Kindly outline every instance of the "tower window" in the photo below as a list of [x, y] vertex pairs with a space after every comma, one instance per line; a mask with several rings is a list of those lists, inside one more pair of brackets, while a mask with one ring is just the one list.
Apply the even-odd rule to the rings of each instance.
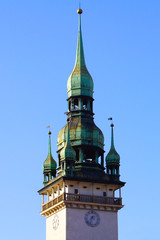
[[95, 188], [98, 190], [100, 190], [100, 187]]
[[84, 189], [88, 188], [86, 187], [88, 186], [83, 186]]
[[75, 194], [78, 194], [78, 189], [76, 189], [74, 190]]
[[87, 110], [87, 99], [84, 99], [83, 102], [83, 109], [86, 110]]
[[76, 151], [76, 161], [79, 161], [79, 150], [78, 149], [74, 150]]
[[79, 108], [78, 103], [78, 99], [74, 99], [74, 110], [78, 110]]
[[106, 197], [106, 192], [103, 192], [103, 196]]
[[71, 101], [69, 101], [69, 111], [71, 111]]

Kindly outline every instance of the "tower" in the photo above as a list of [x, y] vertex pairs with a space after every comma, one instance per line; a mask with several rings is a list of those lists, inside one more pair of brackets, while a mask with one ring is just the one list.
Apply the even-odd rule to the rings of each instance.
[[[104, 239], [109, 240], [118, 240], [118, 222], [117, 213], [122, 207], [121, 188], [125, 183], [120, 180], [119, 170], [120, 162], [120, 155], [115, 151], [113, 132], [114, 125], [111, 123], [111, 147], [104, 164], [104, 137], [102, 131], [94, 124], [93, 101], [93, 80], [87, 69], [85, 62], [82, 37], [81, 24], [81, 18], [82, 10], [78, 9], [79, 19], [79, 24], [78, 39], [75, 66], [67, 81], [68, 104], [67, 123], [59, 132], [57, 141], [58, 149], [58, 168], [51, 154], [51, 134], [49, 131], [49, 153], [44, 165], [44, 187], [39, 192], [42, 197], [42, 208], [41, 215], [46, 216], [46, 240], [79, 240], [83, 239], [92, 240]], [[115, 197], [115, 191], [119, 191], [119, 197]]]

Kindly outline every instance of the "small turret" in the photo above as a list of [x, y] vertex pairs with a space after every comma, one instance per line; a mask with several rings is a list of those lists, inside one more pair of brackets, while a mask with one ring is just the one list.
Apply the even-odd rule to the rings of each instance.
[[118, 181], [119, 179], [119, 171], [120, 161], [120, 157], [116, 150], [115, 151], [114, 140], [113, 130], [114, 124], [111, 124], [111, 147], [109, 152], [106, 157], [106, 162], [107, 174], [113, 176], [114, 178], [115, 176]]
[[49, 148], [48, 155], [43, 165], [44, 183], [43, 181], [44, 186], [45, 185], [54, 177], [56, 177], [56, 169], [57, 165], [55, 160], [53, 158], [51, 151], [51, 133], [50, 131], [48, 132], [49, 136]]
[[59, 174], [61, 171], [63, 175], [72, 175], [73, 166], [75, 162], [76, 158], [76, 153], [74, 149], [71, 144], [70, 139], [69, 127], [69, 123], [68, 121], [66, 128], [67, 126], [67, 137], [66, 142], [64, 146], [60, 152], [59, 166], [60, 164]]

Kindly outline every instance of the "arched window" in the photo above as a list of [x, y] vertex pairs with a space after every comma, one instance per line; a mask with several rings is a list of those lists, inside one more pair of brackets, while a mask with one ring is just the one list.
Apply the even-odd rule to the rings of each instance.
[[74, 99], [74, 110], [78, 110], [79, 108], [78, 103], [78, 99]]
[[83, 110], [87, 110], [87, 99], [84, 99], [83, 102]]

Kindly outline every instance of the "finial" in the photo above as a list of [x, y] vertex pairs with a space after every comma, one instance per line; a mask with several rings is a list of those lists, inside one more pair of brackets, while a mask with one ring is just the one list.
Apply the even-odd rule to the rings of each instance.
[[107, 119], [110, 121], [112, 121], [111, 125], [110, 125], [113, 129], [114, 125], [113, 122], [113, 118], [111, 117]]
[[83, 11], [80, 7], [77, 11], [78, 14], [82, 14], [83, 12]]
[[113, 122], [113, 118], [111, 117], [107, 119], [110, 121], [112, 121], [111, 125], [110, 125], [112, 129], [111, 132], [111, 148], [114, 148], [114, 142], [113, 129], [114, 125]]
[[50, 125], [49, 125], [45, 128], [49, 128], [49, 130], [48, 134], [51, 135], [52, 133], [50, 130]]

